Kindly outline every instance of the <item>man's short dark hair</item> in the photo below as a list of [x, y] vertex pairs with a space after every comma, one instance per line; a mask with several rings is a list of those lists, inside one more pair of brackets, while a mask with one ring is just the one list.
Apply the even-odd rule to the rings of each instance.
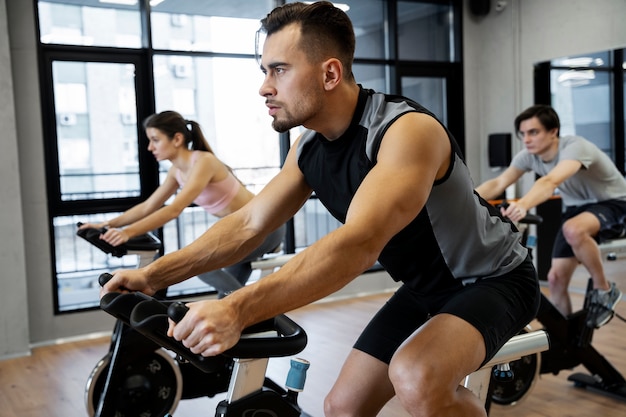
[[327, 1], [320, 1], [311, 4], [307, 4], [299, 2], [286, 4], [271, 11], [261, 22], [260, 32], [264, 32], [268, 37], [291, 24], [299, 24], [301, 32], [301, 38], [300, 49], [304, 51], [312, 62], [320, 62], [333, 56], [340, 60], [347, 75], [352, 77], [352, 65], [355, 48], [355, 37], [352, 23], [346, 13]]
[[550, 131], [555, 128], [557, 129], [557, 136], [560, 136], [560, 122], [559, 117], [555, 110], [551, 106], [539, 104], [530, 107], [525, 110], [516, 117], [514, 122], [516, 134], [517, 132], [518, 134], [521, 122], [536, 117], [546, 130]]

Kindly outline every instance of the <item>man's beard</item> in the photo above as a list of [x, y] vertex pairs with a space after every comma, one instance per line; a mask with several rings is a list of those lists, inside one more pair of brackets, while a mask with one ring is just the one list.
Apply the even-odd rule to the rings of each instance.
[[281, 120], [275, 119], [272, 123], [272, 125], [273, 129], [279, 133], [283, 133], [288, 131], [292, 128], [300, 125], [300, 123], [295, 123], [291, 118], [286, 120]]
[[274, 130], [280, 133], [284, 133], [297, 126], [303, 126], [307, 121], [311, 120], [317, 116], [323, 104], [322, 97], [318, 91], [314, 86], [310, 86], [307, 90], [302, 93], [302, 99], [296, 101], [291, 107], [296, 113], [287, 110], [283, 105], [282, 109], [285, 115], [281, 118], [275, 117], [271, 124]]
[[298, 114], [295, 115], [283, 108], [285, 115], [282, 119], [274, 118], [272, 125], [273, 129], [280, 133], [286, 132], [295, 127], [303, 125], [309, 120], [316, 116], [318, 110], [321, 106], [321, 100], [319, 96], [311, 92], [304, 94], [308, 97], [306, 101], [299, 101], [292, 107], [298, 109]]

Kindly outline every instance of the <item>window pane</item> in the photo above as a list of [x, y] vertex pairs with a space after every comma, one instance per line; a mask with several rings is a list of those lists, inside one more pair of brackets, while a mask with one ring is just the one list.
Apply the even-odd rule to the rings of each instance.
[[330, 215], [327, 210], [317, 198], [311, 198], [305, 204], [299, 212], [294, 217], [294, 224], [296, 241], [295, 243], [296, 249], [303, 249], [312, 244], [330, 232], [341, 226], [341, 223]]
[[[350, 18], [354, 28], [356, 39], [356, 43], [355, 58], [371, 58], [382, 59], [386, 58], [384, 19], [385, 13], [386, 2], [379, 0], [350, 0], [343, 3], [349, 8], [346, 12]], [[340, 3], [334, 2], [339, 7], [343, 7]]]
[[254, 59], [165, 56], [161, 55], [154, 58], [154, 70], [157, 111], [176, 110], [186, 118], [198, 121], [206, 138], [217, 156], [232, 168], [240, 180], [254, 192], [258, 192], [278, 171], [280, 166], [278, 134], [273, 130], [264, 100], [258, 93], [263, 79], [263, 75]]
[[398, 6], [398, 54], [400, 59], [429, 61], [456, 62], [460, 60], [460, 55], [457, 51], [460, 47], [460, 31], [455, 27], [458, 17], [454, 15], [454, 9], [452, 5], [444, 5], [399, 1]]
[[[386, 58], [384, 39], [385, 39], [384, 21], [386, 2], [381, 0], [341, 0], [343, 1], [333, 2], [335, 6], [344, 10], [351, 20], [353, 25], [356, 39], [356, 43], [355, 58], [373, 58], [382, 59]], [[301, 0], [288, 0], [287, 3], [292, 3]]]
[[120, 258], [109, 256], [86, 241], [76, 236], [77, 222], [102, 222], [116, 216], [121, 213], [110, 213], [105, 215], [77, 216], [65, 216], [53, 218], [57, 280], [57, 306], [59, 312], [81, 309], [93, 308], [99, 306], [99, 296], [100, 286], [97, 281], [100, 274], [122, 268], [134, 268], [137, 264], [137, 255], [127, 255]]
[[610, 91], [611, 91], [611, 81], [608, 73], [589, 69], [591, 70], [551, 70], [552, 105], [559, 115], [561, 126], [560, 135], [577, 135], [585, 137], [607, 153], [610, 157], [614, 158], [614, 147], [612, 137], [611, 113], [613, 114]]
[[141, 29], [138, 0], [99, 1], [87, 0], [53, 0], [43, 1], [39, 0], [38, 5], [41, 42], [45, 44], [61, 44], [91, 46], [104, 46], [128, 48], [141, 48]]
[[435, 114], [440, 121], [447, 125], [446, 79], [437, 77], [410, 77], [406, 76], [401, 78], [402, 95], [411, 98]]
[[372, 89], [379, 92], [386, 92], [390, 91], [386, 74], [386, 67], [381, 65], [373, 65], [355, 64], [353, 67], [353, 71], [355, 76], [356, 82], [360, 84], [365, 88]]
[[140, 192], [137, 154], [138, 150], [135, 89], [134, 85], [135, 67], [131, 64], [54, 61], [52, 65], [53, 73], [54, 101], [56, 117], [59, 171], [60, 175], [61, 197], [64, 201], [138, 196]]
[[261, 19], [271, 10], [272, 1], [246, 0], [230, 0], [226, 2], [211, 2], [185, 1], [165, 1], [156, 5], [151, 8], [152, 37], [153, 47], [157, 49], [185, 51], [201, 51], [254, 54], [254, 47], [255, 33], [259, 28]]

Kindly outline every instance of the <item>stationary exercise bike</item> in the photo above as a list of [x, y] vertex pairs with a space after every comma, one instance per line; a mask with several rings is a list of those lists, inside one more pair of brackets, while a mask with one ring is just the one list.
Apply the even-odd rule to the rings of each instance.
[[[274, 417], [311, 417], [302, 411], [297, 402], [298, 393], [303, 389], [309, 362], [301, 359], [292, 359], [285, 390], [265, 376], [269, 357], [282, 357], [297, 354], [303, 350], [307, 342], [306, 332], [284, 314], [245, 329], [239, 342], [233, 347], [217, 357], [205, 357], [191, 352], [180, 342], [167, 335], [168, 317], [177, 322], [181, 320], [188, 309], [184, 303], [157, 299], [140, 293], [109, 293], [101, 298], [101, 308], [144, 336], [149, 340], [175, 353], [177, 362], [190, 364], [208, 375], [204, 378], [209, 380], [215, 369], [214, 362], [215, 358], [227, 358], [232, 364], [232, 371], [227, 389], [226, 399], [219, 402], [216, 411], [215, 417], [241, 417], [245, 416]], [[128, 408], [129, 415], [155, 415], [144, 411], [149, 405], [145, 401]], [[162, 386], [155, 386], [153, 390], [156, 395], [163, 398], [172, 396], [173, 390], [164, 390]], [[102, 285], [112, 276], [108, 274], [102, 274], [99, 280]], [[162, 369], [150, 369], [157, 376]], [[165, 379], [171, 381], [171, 376], [167, 375]], [[168, 412], [165, 416], [172, 416]]]
[[[110, 350], [93, 369], [86, 384], [85, 399], [89, 417], [103, 417], [142, 416], [161, 417], [169, 415], [175, 410], [180, 400], [202, 397], [211, 397], [228, 391], [233, 373], [240, 367], [231, 357], [224, 355], [204, 359], [200, 368], [196, 363], [173, 356], [160, 346], [168, 346], [156, 342], [130, 325], [130, 314], [134, 306], [127, 300], [145, 301], [146, 296], [133, 292], [133, 298], [121, 297], [117, 302], [101, 300], [101, 307], [117, 318], [112, 336]], [[158, 254], [161, 247], [161, 241], [150, 233], [131, 239], [123, 245], [114, 247], [99, 238], [104, 229], [78, 229], [77, 234], [106, 253], [116, 257], [134, 254], [139, 256], [139, 267], [149, 264]], [[287, 395], [286, 391], [267, 377], [262, 381], [266, 390]], [[155, 299], [165, 300], [165, 290], [155, 295]]]
[[[86, 383], [85, 394], [86, 407], [89, 417], [107, 417], [132, 415], [131, 411], [140, 404], [145, 405], [145, 411], [152, 416], [161, 416], [174, 411], [180, 400], [214, 395], [223, 391], [227, 388], [232, 368], [231, 361], [223, 358], [216, 358], [213, 362], [212, 374], [210, 379], [195, 367], [189, 364], [178, 363], [158, 345], [146, 338], [122, 320], [117, 320], [113, 330], [109, 352], [100, 360], [92, 371]], [[133, 238], [124, 244], [114, 247], [98, 237], [106, 230], [88, 228], [78, 230], [76, 234], [111, 256], [120, 258], [126, 255], [138, 255], [138, 267], [145, 266], [157, 257], [162, 246], [161, 241], [151, 233]], [[163, 392], [172, 392], [171, 396], [160, 394], [149, 388], [158, 385]], [[166, 291], [161, 291], [156, 296], [164, 299]]]
[[[223, 354], [234, 358], [235, 365], [227, 397], [217, 405], [216, 417], [311, 417], [300, 409], [297, 403], [297, 396], [303, 387], [309, 362], [299, 359], [293, 359], [286, 383], [287, 391], [268, 383], [265, 374], [268, 358], [296, 354], [306, 346], [306, 335], [303, 329], [284, 315], [280, 315], [272, 319], [245, 329], [239, 343]], [[211, 359], [191, 352], [181, 343], [167, 336], [167, 317], [177, 322], [184, 317], [188, 309], [183, 302], [170, 302], [154, 299], [141, 293], [110, 293], [101, 298], [101, 308], [129, 325], [157, 344], [175, 352], [180, 358], [207, 372], [211, 371]], [[489, 383], [492, 374], [497, 376], [508, 369], [508, 362], [549, 349], [549, 340], [545, 331], [538, 330], [518, 335], [510, 339], [486, 365], [466, 377], [462, 384], [480, 399], [487, 402]], [[248, 338], [248, 334], [268, 331], [276, 331], [279, 336], [264, 336], [260, 339], [254, 337]], [[104, 273], [100, 278], [101, 285], [105, 283], [111, 276]]]
[[[231, 373], [221, 373], [230, 379], [227, 397], [217, 405], [216, 417], [238, 417], [242, 416], [307, 417], [297, 404], [297, 393], [302, 390], [308, 362], [298, 359], [292, 359], [292, 367], [287, 378], [286, 391], [265, 376], [268, 358], [296, 354], [306, 346], [306, 335], [303, 329], [283, 315], [249, 328], [236, 346], [218, 357], [208, 358], [193, 354], [179, 342], [167, 336], [167, 317], [179, 322], [187, 310], [183, 303], [156, 299], [140, 293], [107, 293], [101, 300], [101, 308], [118, 319], [118, 323], [125, 323], [128, 331], [137, 331], [153, 343], [175, 353], [178, 363], [189, 364], [211, 375], [223, 365], [220, 361], [216, 367], [215, 360], [221, 357], [233, 358]], [[545, 331], [538, 330], [515, 336], [507, 342], [487, 364], [464, 379], [463, 384], [489, 407], [490, 380], [506, 378], [510, 373], [509, 362], [549, 349], [549, 340]], [[139, 415], [151, 402], [155, 395], [166, 404], [173, 404], [177, 402], [175, 387], [171, 385], [174, 380], [168, 367], [161, 369], [160, 363], [145, 365], [150, 374], [135, 375], [136, 369], [122, 375], [129, 383], [123, 384], [115, 399], [126, 414]], [[246, 337], [248, 333], [269, 329], [277, 330], [281, 337], [271, 336], [266, 340]], [[161, 384], [156, 395], [150, 386], [154, 380]], [[112, 276], [103, 273], [99, 280], [102, 286]], [[196, 380], [195, 385], [203, 384]]]
[[[215, 417], [240, 417], [244, 416], [275, 417], [305, 417], [309, 415], [301, 411], [297, 404], [297, 395], [302, 389], [306, 376], [307, 362], [302, 360], [292, 360], [292, 366], [287, 377], [286, 390], [267, 388], [267, 383], [263, 384], [263, 380], [268, 356], [283, 356], [295, 354], [301, 351], [306, 345], [306, 337], [303, 329], [284, 315], [280, 315], [273, 319], [253, 326], [244, 331], [244, 335], [237, 345], [223, 354], [237, 358], [227, 398], [218, 404]], [[170, 350], [199, 368], [204, 369], [209, 358], [191, 353], [184, 345], [167, 336], [167, 318], [177, 321], [181, 320], [188, 308], [181, 302], [169, 303], [152, 299], [142, 294], [128, 293], [124, 294], [114, 293], [105, 295], [102, 299], [101, 307], [112, 315], [129, 322], [131, 326], [152, 340]], [[498, 375], [508, 368], [508, 363], [528, 355], [543, 351], [549, 348], [549, 341], [546, 333], [542, 329], [515, 336], [508, 341], [488, 363], [465, 378], [463, 385], [475, 394], [480, 400], [488, 401], [488, 388], [491, 375]], [[263, 331], [267, 329], [277, 329], [282, 338], [271, 337], [266, 340], [246, 337], [246, 333]], [[104, 273], [101, 279], [106, 280], [109, 276]], [[130, 318], [124, 318], [130, 310]]]
[[[626, 400], [626, 380], [591, 344], [594, 328], [588, 327], [586, 322], [590, 306], [590, 296], [593, 286], [590, 278], [582, 309], [566, 317], [542, 294], [540, 308], [536, 318], [548, 334], [551, 348], [543, 352], [525, 356], [518, 360], [510, 363], [512, 373], [508, 380], [492, 378], [490, 385], [490, 398], [492, 403], [507, 406], [515, 405], [527, 395], [540, 374], [550, 373], [555, 375], [564, 370], [569, 370], [582, 364], [590, 373], [574, 373], [567, 378], [573, 382], [575, 387], [586, 388], [606, 394], [622, 400]], [[529, 215], [519, 223], [526, 224], [523, 234], [524, 244], [528, 235], [527, 225], [541, 223], [542, 217]]]

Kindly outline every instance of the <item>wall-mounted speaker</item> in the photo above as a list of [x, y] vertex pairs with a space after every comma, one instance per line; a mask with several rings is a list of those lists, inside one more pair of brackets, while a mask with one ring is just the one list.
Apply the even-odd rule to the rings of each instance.
[[481, 17], [485, 16], [489, 13], [491, 0], [469, 0], [469, 9], [472, 14], [476, 16]]
[[488, 135], [488, 142], [489, 164], [490, 167], [508, 167], [511, 161], [512, 135], [509, 133], [497, 133]]

